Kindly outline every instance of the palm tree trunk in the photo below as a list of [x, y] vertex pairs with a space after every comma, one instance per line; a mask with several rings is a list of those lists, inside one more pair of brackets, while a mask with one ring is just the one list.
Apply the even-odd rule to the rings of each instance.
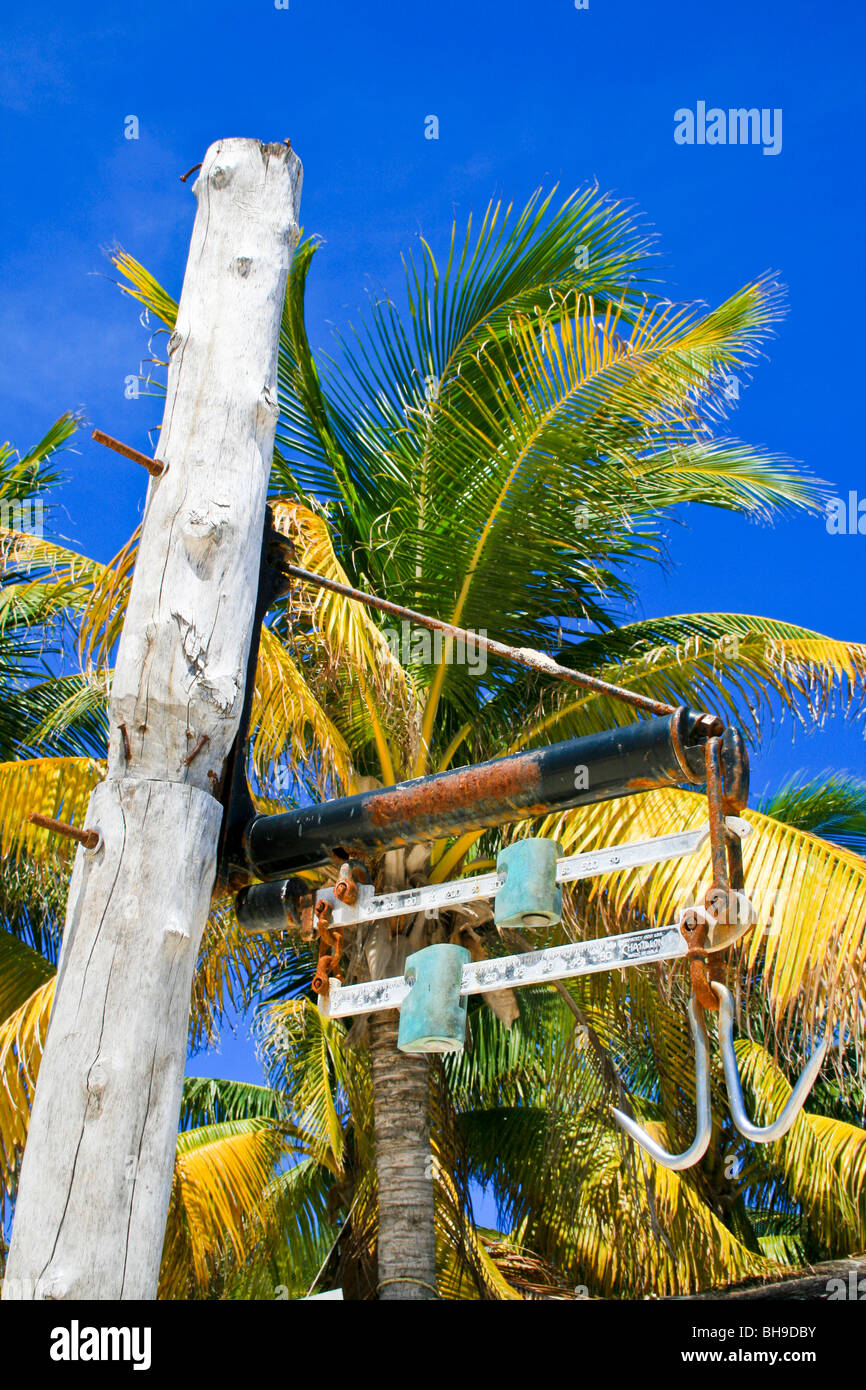
[[372, 1064], [378, 1192], [378, 1250], [379, 1296], [380, 1300], [428, 1300], [436, 1297], [434, 1201], [429, 1114], [429, 1060], [423, 1055], [412, 1056], [397, 1051], [399, 1014], [391, 1010], [370, 1016], [368, 1037]]

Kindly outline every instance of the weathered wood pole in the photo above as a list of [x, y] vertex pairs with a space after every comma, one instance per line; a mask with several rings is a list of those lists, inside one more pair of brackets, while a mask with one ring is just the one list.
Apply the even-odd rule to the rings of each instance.
[[210, 146], [194, 188], [198, 206], [170, 358], [166, 403], [158, 455], [169, 467], [151, 480], [140, 546], [109, 702], [111, 732], [107, 778], [93, 793], [85, 823], [102, 831], [102, 847], [76, 853], [57, 987], [23, 1164], [3, 1297], [46, 1299], [154, 1299], [173, 1173], [193, 971], [211, 896], [221, 809], [213, 793], [238, 726], [257, 585], [261, 535], [277, 415], [276, 374], [280, 319], [297, 226], [302, 166], [288, 146], [231, 138]]

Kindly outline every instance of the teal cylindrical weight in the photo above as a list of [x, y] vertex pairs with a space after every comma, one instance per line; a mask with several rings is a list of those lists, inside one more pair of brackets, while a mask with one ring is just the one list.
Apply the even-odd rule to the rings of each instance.
[[551, 839], [537, 837], [517, 840], [500, 851], [497, 860], [497, 872], [506, 874], [505, 883], [494, 899], [495, 924], [500, 927], [541, 928], [555, 925], [561, 921], [562, 905], [561, 889], [556, 882], [556, 862], [562, 852], [560, 844]]
[[463, 967], [470, 959], [470, 953], [465, 947], [449, 944], [437, 944], [410, 955], [406, 960], [405, 976], [412, 986], [401, 1006], [397, 1049], [407, 1053], [458, 1052], [464, 1047], [468, 1000], [460, 995]]

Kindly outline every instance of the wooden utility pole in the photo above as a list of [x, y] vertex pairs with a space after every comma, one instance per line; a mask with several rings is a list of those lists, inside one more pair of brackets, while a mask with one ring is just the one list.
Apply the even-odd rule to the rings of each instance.
[[25, 1152], [3, 1293], [4, 1299], [153, 1299], [156, 1291], [171, 1186], [186, 1049], [192, 975], [212, 892], [221, 809], [214, 793], [239, 724], [255, 603], [266, 495], [277, 418], [276, 375], [280, 319], [297, 226], [302, 166], [288, 146], [234, 138], [210, 146], [194, 188], [198, 206], [175, 332], [171, 339], [166, 402], [158, 456], [168, 467], [150, 482], [140, 547], [109, 701], [110, 742], [107, 778], [93, 792], [85, 824], [101, 832], [99, 848], [79, 848], [72, 876], [58, 981]]

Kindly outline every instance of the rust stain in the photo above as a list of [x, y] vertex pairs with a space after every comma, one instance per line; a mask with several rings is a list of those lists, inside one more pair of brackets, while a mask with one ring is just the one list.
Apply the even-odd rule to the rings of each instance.
[[629, 780], [625, 785], [630, 792], [640, 792], [658, 789], [669, 784], [665, 782], [661, 782], [656, 778], [635, 778]]
[[536, 754], [513, 760], [507, 759], [487, 765], [483, 768], [470, 767], [458, 773], [424, 780], [371, 796], [367, 806], [372, 824], [384, 830], [407, 821], [437, 822], [441, 818], [457, 813], [485, 818], [488, 814], [495, 821], [501, 820], [506, 813], [504, 802], [532, 813], [531, 800], [536, 806], [541, 789], [540, 755]]

